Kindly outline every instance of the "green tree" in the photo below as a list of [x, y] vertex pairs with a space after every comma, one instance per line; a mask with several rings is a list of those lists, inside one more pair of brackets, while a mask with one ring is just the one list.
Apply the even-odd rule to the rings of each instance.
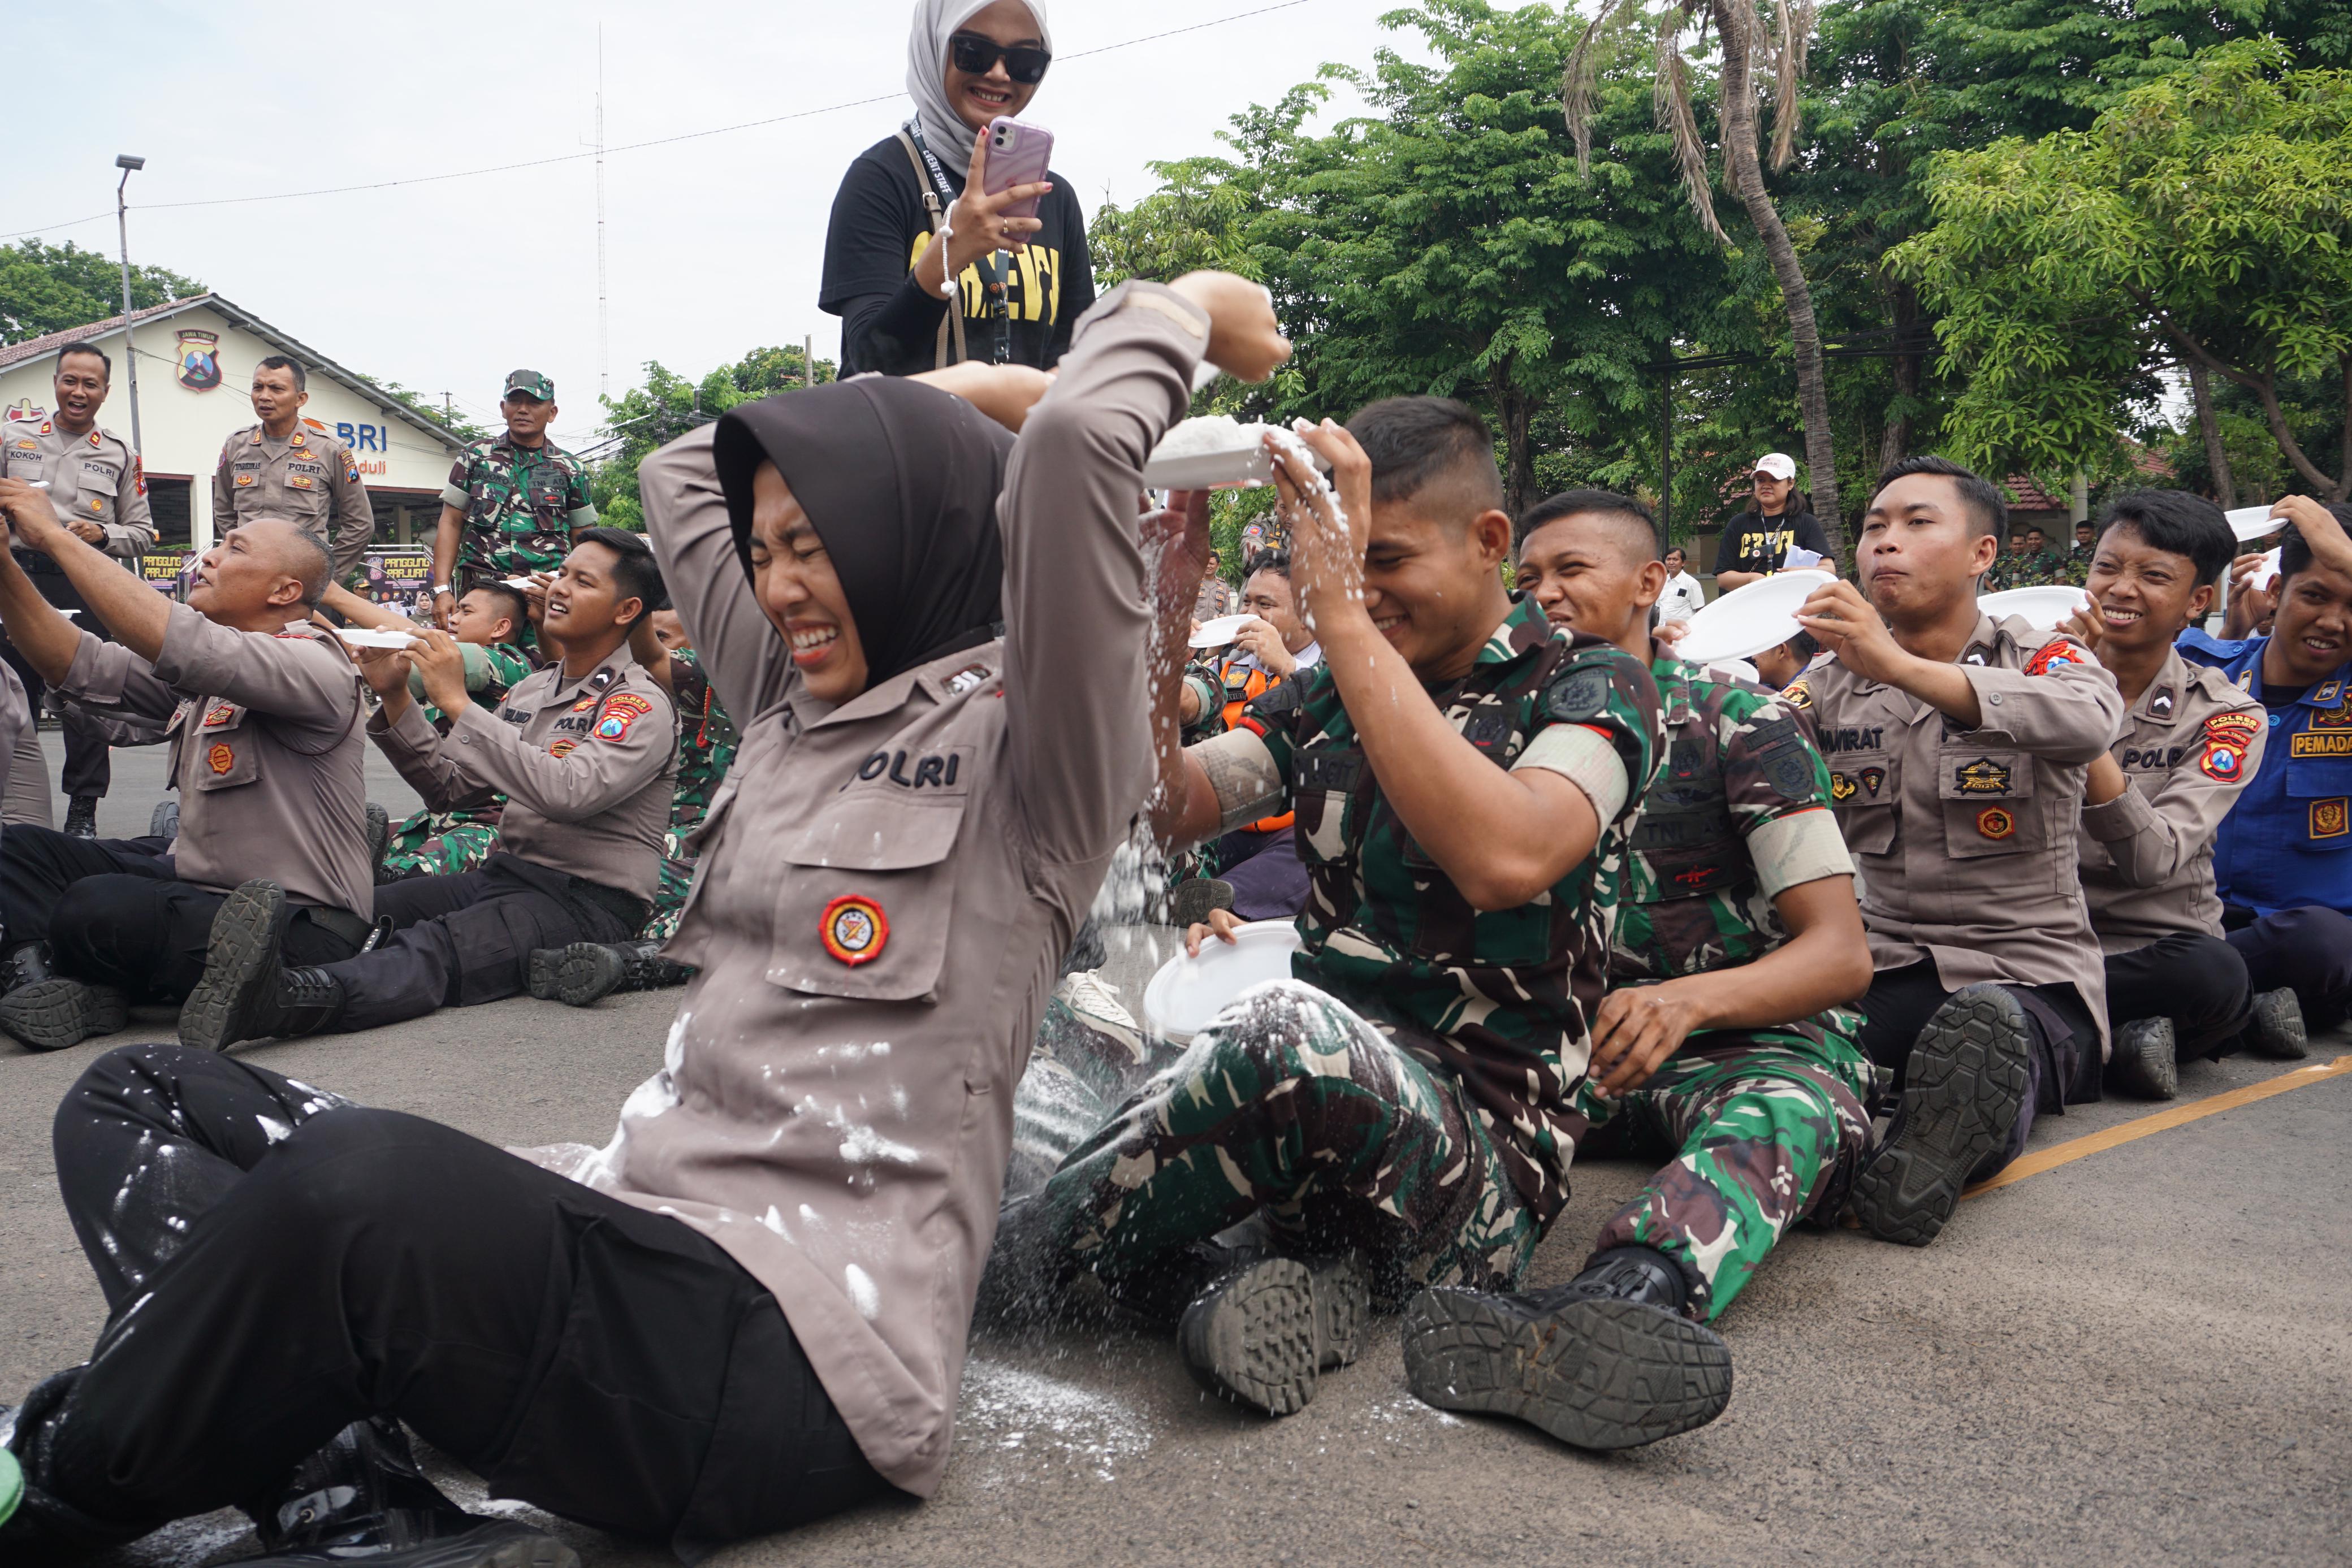
[[[715, 419], [735, 405], [806, 385], [803, 350], [797, 346], [754, 348], [735, 363], [719, 366], [698, 382], [688, 382], [655, 361], [646, 364], [646, 382], [617, 398], [604, 398], [607, 438], [583, 454], [593, 460], [592, 491], [601, 517], [613, 525], [642, 531], [643, 517], [637, 480], [637, 467], [644, 457], [677, 436]], [[835, 361], [819, 358], [814, 375], [818, 382], [838, 379]]]
[[[1972, 372], [1951, 417], [1958, 445], [1978, 459], [2056, 472], [2114, 443], [2119, 389], [2162, 360], [2188, 362], [2252, 395], [2280, 453], [2305, 484], [2332, 499], [2352, 491], [2352, 72], [2291, 69], [2287, 48], [2273, 40], [2239, 40], [2206, 50], [2102, 112], [2089, 129], [1938, 156], [1929, 182], [1936, 228], [1899, 247], [1890, 260], [1945, 313], [1938, 330], [1948, 361]], [[2300, 435], [2288, 400], [2296, 383], [2332, 379], [2336, 456]]]
[[[29, 239], [0, 247], [0, 345], [19, 342], [120, 316], [123, 277], [118, 261], [96, 251], [83, 250], [70, 243], [58, 246]], [[143, 308], [206, 292], [203, 284], [162, 267], [134, 266], [131, 271], [133, 308]]]
[[479, 442], [491, 433], [463, 416], [434, 404], [425, 396], [395, 382], [362, 375], [362, 379], [395, 402], [455, 434], [467, 443]]

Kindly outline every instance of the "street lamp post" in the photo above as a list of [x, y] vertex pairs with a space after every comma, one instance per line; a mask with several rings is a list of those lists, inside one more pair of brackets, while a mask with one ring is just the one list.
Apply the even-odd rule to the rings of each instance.
[[115, 160], [116, 166], [123, 172], [118, 189], [118, 223], [121, 253], [123, 310], [125, 340], [124, 353], [128, 371], [131, 415], [133, 431], [132, 448], [143, 459], [143, 442], [141, 431], [135, 354], [131, 319], [132, 306], [131, 279], [127, 240], [127, 183], [130, 173], [143, 168], [145, 158], [123, 153]]

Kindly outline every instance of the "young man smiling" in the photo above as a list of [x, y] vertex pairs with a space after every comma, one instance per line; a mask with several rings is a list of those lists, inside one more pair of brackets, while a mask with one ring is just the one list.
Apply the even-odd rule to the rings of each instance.
[[[2352, 541], [2345, 532], [2352, 507], [2293, 496], [2276, 505], [2274, 515], [2293, 525], [2283, 540], [2273, 631], [2240, 641], [2218, 642], [2192, 630], [2179, 643], [2185, 659], [2217, 668], [2266, 709], [2271, 742], [2268, 759], [2222, 823], [2215, 843], [2214, 868], [2229, 940], [2245, 960], [2256, 992], [2292, 988], [2307, 1027], [2326, 1030], [2352, 1014], [2352, 867], [2343, 852], [2352, 847]], [[2274, 1054], [2301, 1056], [2304, 1043], [2294, 1034], [2272, 1030], [2263, 1040]]]
[[1647, 508], [1627, 497], [1589, 489], [1551, 497], [1521, 520], [1517, 581], [1560, 630], [1600, 636], [1648, 664], [1662, 697], [1668, 758], [1635, 822], [1613, 936], [1610, 991], [1594, 1023], [1591, 1071], [1577, 1099], [1597, 1138], [1677, 1155], [1602, 1227], [1582, 1274], [1564, 1286], [1502, 1297], [1454, 1289], [1425, 1292], [1409, 1308], [1403, 1337], [1409, 1386], [1433, 1406], [1517, 1416], [1579, 1447], [1612, 1449], [1654, 1440], [1712, 1420], [1730, 1396], [1729, 1354], [1705, 1323], [1721, 1313], [1788, 1227], [1815, 1211], [1836, 1214], [1866, 1152], [1882, 1076], [1854, 1043], [1863, 1019], [1847, 1007], [1869, 987], [1873, 969], [1846, 852], [1832, 816], [1830, 776], [1797, 707], [1748, 687], [1706, 679], [1652, 642], [1649, 614], [1667, 580]]
[[1938, 457], [1917, 457], [1890, 466], [1864, 520], [1855, 562], [1861, 586], [1837, 581], [1816, 591], [1798, 622], [1836, 657], [1791, 685], [1790, 695], [1812, 705], [1847, 846], [1857, 857], [1876, 977], [1864, 1001], [1864, 1049], [1899, 1075], [1902, 1096], [1885, 1142], [1856, 1181], [1852, 1207], [1866, 1228], [1882, 1239], [1925, 1246], [1949, 1218], [1965, 1182], [1997, 1169], [2021, 1150], [2034, 1113], [2097, 1096], [2105, 1042], [2104, 969], [2074, 863], [2086, 766], [2107, 751], [2124, 711], [2114, 680], [2074, 638], [1987, 616], [1976, 604], [1976, 582], [1997, 557], [2008, 518], [2000, 493], [1978, 476]]
[[[1154, 827], [1178, 847], [1290, 807], [1311, 885], [1291, 980], [1254, 988], [1195, 1037], [1188, 1053], [1066, 1160], [1037, 1197], [1008, 1213], [984, 1301], [1086, 1268], [1132, 1305], [1181, 1315], [1180, 1344], [1194, 1374], [1224, 1396], [1283, 1415], [1311, 1399], [1320, 1369], [1353, 1359], [1370, 1289], [1391, 1301], [1428, 1283], [1516, 1288], [1538, 1239], [1566, 1201], [1568, 1167], [1585, 1123], [1575, 1103], [1601, 997], [1627, 828], [1660, 755], [1656, 686], [1641, 662], [1596, 638], [1559, 636], [1533, 603], [1513, 604], [1499, 576], [1512, 543], [1489, 432], [1474, 411], [1447, 400], [1399, 397], [1303, 433], [1332, 466], [1337, 494], [1286, 444], [1276, 465], [1292, 544], [1291, 587], [1326, 655], [1321, 665], [1255, 699], [1231, 732], [1188, 749], [1176, 745], [1177, 671], [1163, 672], [1155, 696], [1161, 785]], [[1226, 1251], [1209, 1239], [1256, 1214], [1275, 1239], [1271, 1254]]]
[[2177, 1093], [2179, 1062], [2218, 1053], [2258, 1016], [2257, 1043], [2301, 1033], [2293, 992], [2281, 990], [2252, 999], [2243, 959], [2223, 941], [2211, 852], [2215, 831], [2264, 764], [2267, 721], [2261, 705], [2216, 671], [2184, 662], [2174, 640], [2206, 616], [2235, 545], [2222, 514], [2211, 502], [2178, 491], [2143, 490], [2119, 495], [2106, 508], [2086, 581], [2095, 604], [2071, 622], [2116, 681], [2127, 712], [2123, 732], [2088, 770], [2079, 862], [2095, 929], [2105, 951], [2108, 1019], [2114, 1043], [2107, 1081], [2126, 1092], [2165, 1100]]
[[[361, 671], [383, 702], [367, 730], [433, 810], [506, 794], [499, 848], [478, 871], [411, 879], [378, 889], [374, 906], [392, 935], [357, 957], [317, 967], [284, 969], [276, 936], [287, 918], [284, 891], [268, 880], [242, 884], [215, 921], [204, 977], [180, 1019], [181, 1042], [218, 1050], [247, 1039], [367, 1029], [455, 1006], [491, 1001], [526, 989], [531, 953], [583, 942], [617, 943], [634, 936], [646, 920], [657, 880], [676, 762], [672, 699], [629, 652], [631, 629], [662, 601], [662, 584], [649, 548], [640, 536], [599, 527], [575, 543], [547, 594], [546, 624], [563, 656], [518, 684], [494, 711], [471, 701], [461, 647], [446, 631], [426, 630], [408, 652], [369, 651]], [[452, 720], [446, 737], [428, 721], [409, 691], [410, 669], [421, 670], [428, 701]]]

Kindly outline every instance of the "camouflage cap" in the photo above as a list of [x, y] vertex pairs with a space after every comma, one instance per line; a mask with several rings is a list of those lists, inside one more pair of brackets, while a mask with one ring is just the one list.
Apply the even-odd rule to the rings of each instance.
[[520, 395], [540, 402], [551, 401], [555, 393], [551, 380], [541, 372], [530, 370], [515, 370], [506, 378], [504, 392], [507, 396]]

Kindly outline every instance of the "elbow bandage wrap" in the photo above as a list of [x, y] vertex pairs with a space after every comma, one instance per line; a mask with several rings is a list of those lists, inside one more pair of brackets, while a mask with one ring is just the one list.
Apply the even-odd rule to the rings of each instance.
[[1555, 724], [1540, 731], [1513, 765], [1513, 771], [1536, 767], [1568, 778], [1589, 797], [1599, 821], [1604, 827], [1615, 819], [1629, 799], [1630, 784], [1625, 768], [1612, 742], [1602, 732], [1580, 724]]
[[1261, 737], [1246, 728], [1238, 728], [1202, 742], [1190, 749], [1191, 755], [1202, 764], [1219, 808], [1221, 835], [1279, 810], [1284, 782], [1272, 753]]
[[1746, 846], [1758, 873], [1759, 885], [1767, 897], [1776, 897], [1788, 888], [1832, 876], [1853, 874], [1854, 869], [1832, 813], [1824, 808], [1801, 811], [1763, 823], [1748, 836]]

